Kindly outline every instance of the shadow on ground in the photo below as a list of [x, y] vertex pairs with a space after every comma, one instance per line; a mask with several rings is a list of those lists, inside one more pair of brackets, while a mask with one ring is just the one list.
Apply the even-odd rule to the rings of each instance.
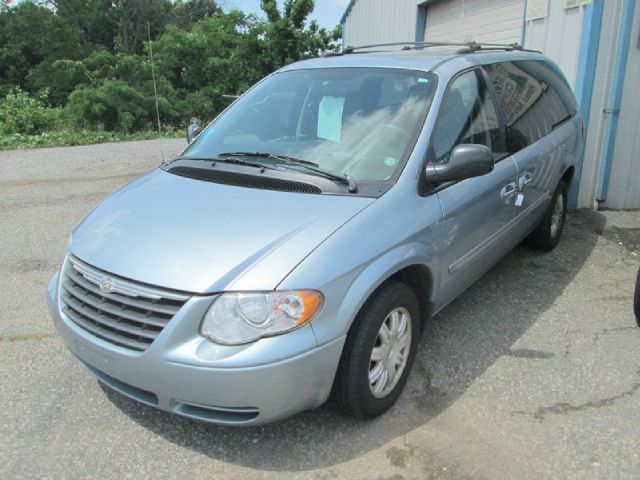
[[375, 449], [395, 438], [423, 425], [441, 413], [465, 392], [475, 379], [479, 376], [501, 356], [506, 355], [544, 360], [555, 356], [552, 352], [521, 349], [511, 349], [513, 345], [563, 291], [586, 261], [604, 228], [604, 217], [594, 212], [582, 211], [569, 216], [563, 239], [559, 247], [551, 253], [541, 253], [522, 246], [517, 248], [465, 293], [430, 322], [423, 336], [410, 379], [398, 403], [382, 417], [368, 422], [355, 421], [340, 414], [330, 405], [272, 425], [249, 428], [230, 428], [196, 422], [141, 405], [104, 387], [104, 391], [112, 402], [130, 418], [169, 441], [219, 460], [252, 468], [275, 471], [296, 471], [327, 467], [346, 461]]

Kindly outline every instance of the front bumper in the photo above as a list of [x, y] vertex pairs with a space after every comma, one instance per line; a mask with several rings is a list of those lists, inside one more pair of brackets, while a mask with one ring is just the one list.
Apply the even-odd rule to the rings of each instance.
[[325, 402], [330, 392], [345, 338], [341, 337], [318, 347], [312, 328], [307, 326], [283, 335], [262, 339], [252, 344], [239, 346], [219, 346], [198, 335], [198, 328], [203, 315], [211, 302], [211, 297], [194, 297], [182, 307], [148, 349], [143, 352], [135, 352], [115, 346], [91, 335], [72, 322], [59, 307], [58, 277], [57, 273], [50, 281], [47, 291], [49, 309], [57, 330], [70, 350], [101, 382], [127, 396], [146, 404], [190, 418], [226, 425], [256, 425], [271, 422], [319, 406]]

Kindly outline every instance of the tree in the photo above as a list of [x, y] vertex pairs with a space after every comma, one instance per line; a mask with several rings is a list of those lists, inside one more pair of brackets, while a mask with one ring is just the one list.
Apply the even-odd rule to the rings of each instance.
[[313, 12], [315, 4], [314, 0], [285, 0], [282, 12], [278, 11], [277, 0], [261, 0], [261, 7], [267, 16], [268, 22], [266, 26], [266, 40], [269, 45], [269, 54], [272, 70], [296, 61], [319, 55], [324, 52], [339, 48], [335, 43], [341, 37], [341, 29], [337, 28], [330, 32], [318, 26], [316, 21], [311, 22], [308, 28], [305, 28], [307, 18]]
[[[242, 93], [261, 78], [287, 63], [318, 55], [335, 48], [340, 29], [330, 31], [306, 21], [314, 6], [314, 0], [285, 0], [280, 11], [275, 0], [262, 0], [261, 6], [266, 15], [265, 19], [236, 10], [222, 11], [217, 0], [32, 0], [12, 6], [4, 3], [0, 9], [0, 99], [16, 86], [29, 91], [12, 94], [12, 103], [38, 115], [53, 106], [66, 106], [65, 114], [77, 125], [127, 131], [148, 128], [155, 121], [154, 84], [152, 79], [148, 37], [150, 31], [155, 54], [156, 78], [161, 118], [164, 124], [177, 125], [192, 115], [212, 118], [230, 103], [223, 95]], [[37, 108], [30, 98], [39, 101]]]
[[73, 27], [79, 31], [81, 31], [86, 42], [95, 46], [102, 46], [113, 51], [115, 44], [115, 40], [118, 35], [118, 21], [116, 8], [114, 4], [111, 0], [38, 0], [55, 12], [57, 16], [64, 19]]
[[75, 60], [83, 58], [89, 51], [88, 45], [84, 40], [81, 32], [73, 27], [63, 18], [46, 8], [36, 6], [30, 3], [21, 3], [7, 11], [0, 13], [0, 94], [5, 92], [12, 86], [19, 86], [25, 90], [28, 86], [26, 80], [29, 71], [43, 61], [53, 61], [59, 59], [68, 59]]
[[[152, 129], [155, 121], [154, 95], [145, 95], [143, 90], [135, 88], [126, 82], [119, 80], [106, 80], [99, 86], [82, 86], [73, 91], [69, 98], [68, 110], [71, 115], [86, 126], [103, 128], [108, 131], [115, 131], [128, 132], [137, 130]], [[161, 116], [176, 121], [176, 111], [171, 102], [165, 96], [159, 96], [159, 108]]]
[[190, 32], [171, 25], [167, 27], [166, 33], [153, 43], [158, 79], [167, 79], [175, 88], [176, 107], [183, 120], [194, 115], [204, 118], [212, 118], [230, 103], [223, 94], [238, 94], [243, 92], [265, 75], [271, 72], [267, 54], [269, 46], [265, 41], [265, 22], [254, 15], [246, 15], [237, 9], [227, 13], [219, 11], [196, 23]]
[[169, 22], [181, 29], [190, 31], [197, 22], [210, 17], [217, 13], [222, 13], [222, 10], [214, 0], [178, 0], [173, 3], [173, 7], [170, 16]]
[[30, 70], [27, 76], [27, 82], [31, 91], [44, 92], [48, 92], [48, 100], [54, 105], [61, 106], [66, 104], [69, 95], [78, 85], [90, 83], [91, 77], [82, 61], [62, 59], [51, 61], [43, 61], [34, 68]]
[[171, 4], [170, 0], [114, 0], [114, 4], [116, 9], [116, 13], [119, 23], [119, 30], [116, 45], [119, 50], [125, 53], [140, 53], [142, 50], [143, 42], [148, 38], [148, 27], [149, 27], [152, 38], [156, 38], [159, 34], [163, 32], [168, 19], [170, 18]]

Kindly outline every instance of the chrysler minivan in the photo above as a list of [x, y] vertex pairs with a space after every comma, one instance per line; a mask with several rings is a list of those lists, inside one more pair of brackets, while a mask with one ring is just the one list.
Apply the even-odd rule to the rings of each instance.
[[321, 406], [331, 395], [346, 413], [363, 419], [380, 415], [396, 401], [406, 382], [425, 323], [466, 289], [521, 241], [545, 250], [554, 249], [560, 238], [566, 214], [567, 192], [583, 147], [582, 123], [572, 91], [558, 67], [541, 54], [514, 46], [442, 45], [419, 44], [397, 51], [347, 49], [342, 53], [286, 66], [255, 85], [213, 121], [180, 155], [121, 188], [94, 208], [74, 229], [61, 268], [48, 285], [48, 303], [54, 322], [67, 347], [101, 383], [140, 402], [191, 418], [227, 425], [257, 425]]

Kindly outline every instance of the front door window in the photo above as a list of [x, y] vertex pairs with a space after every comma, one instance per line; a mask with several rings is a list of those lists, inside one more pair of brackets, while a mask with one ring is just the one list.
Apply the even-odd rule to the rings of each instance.
[[432, 138], [432, 160], [437, 163], [445, 163], [449, 161], [450, 154], [454, 147], [460, 144], [480, 144], [486, 146], [497, 156], [505, 151], [504, 143], [497, 112], [490, 94], [479, 71], [475, 70], [461, 74], [450, 84], [441, 107], [439, 117]]

